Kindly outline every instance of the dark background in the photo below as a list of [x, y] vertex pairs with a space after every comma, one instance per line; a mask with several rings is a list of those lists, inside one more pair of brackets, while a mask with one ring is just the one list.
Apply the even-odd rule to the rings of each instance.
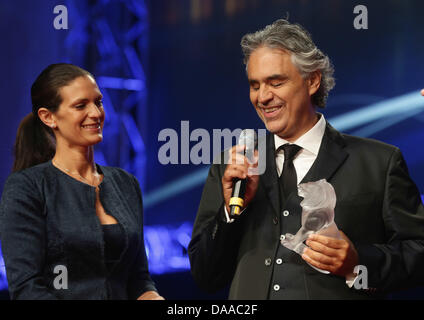
[[[172, 128], [180, 135], [181, 121], [189, 121], [190, 132], [198, 128], [206, 129], [212, 136], [212, 129], [265, 128], [248, 100], [248, 88], [239, 42], [244, 33], [255, 31], [283, 17], [302, 25], [309, 31], [318, 47], [330, 57], [335, 68], [336, 85], [330, 94], [327, 107], [323, 112], [328, 120], [343, 132], [377, 139], [398, 146], [403, 152], [412, 176], [420, 191], [424, 193], [424, 98], [419, 100], [419, 91], [423, 86], [424, 25], [423, 20], [424, 2], [419, 0], [352, 1], [346, 0], [307, 0], [291, 1], [227, 0], [85, 1], [20, 0], [0, 2], [0, 33], [2, 45], [0, 52], [1, 89], [0, 146], [0, 193], [11, 168], [13, 143], [19, 122], [31, 110], [30, 87], [36, 77], [48, 64], [65, 61], [80, 65], [95, 74], [103, 93], [107, 92], [106, 107], [108, 119], [105, 128], [105, 141], [96, 148], [97, 162], [121, 167], [135, 174], [141, 183], [145, 202], [145, 235], [152, 275], [162, 295], [169, 299], [213, 299], [226, 297], [226, 290], [213, 295], [199, 291], [190, 276], [186, 250], [209, 164], [196, 165], [190, 164], [162, 165], [158, 160], [158, 152], [164, 142], [158, 141], [160, 130]], [[68, 30], [55, 30], [53, 8], [60, 4], [68, 7]], [[353, 25], [355, 5], [366, 5], [368, 12], [368, 30], [356, 30]], [[115, 79], [137, 79], [138, 89], [133, 91]], [[423, 291], [416, 289], [400, 295], [409, 298], [424, 298]], [[357, 110], [369, 111], [363, 119], [355, 123]], [[336, 116], [347, 115], [348, 122], [338, 122]], [[379, 106], [380, 110], [374, 119], [370, 111]], [[110, 77], [108, 81], [100, 81], [98, 77]], [[5, 283], [4, 273], [0, 278], [0, 285]], [[398, 98], [398, 104], [391, 108]]]

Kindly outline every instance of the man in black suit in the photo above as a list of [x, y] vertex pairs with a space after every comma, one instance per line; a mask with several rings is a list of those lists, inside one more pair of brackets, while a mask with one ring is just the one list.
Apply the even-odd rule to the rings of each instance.
[[[328, 58], [316, 46], [303, 28], [281, 19], [255, 33], [245, 35], [241, 43], [245, 59], [252, 103], [270, 133], [267, 137], [266, 171], [262, 176], [249, 175], [249, 163], [245, 158], [240, 165], [234, 160], [243, 156], [237, 153], [243, 148], [235, 146], [230, 151], [232, 163], [212, 165], [204, 188], [189, 247], [192, 274], [197, 284], [205, 290], [212, 292], [231, 284], [229, 299], [365, 299], [382, 298], [391, 290], [423, 284], [424, 256], [424, 210], [418, 189], [409, 176], [405, 162], [398, 148], [378, 141], [341, 134], [328, 124], [323, 115], [316, 111], [316, 107], [324, 107], [328, 93], [334, 85], [333, 69]], [[286, 233], [296, 234], [301, 226], [301, 208], [296, 186], [300, 183], [316, 181], [324, 178], [334, 187], [336, 194], [335, 222], [340, 230], [341, 240], [313, 233], [306, 242], [307, 247], [300, 255], [281, 245], [280, 241]], [[247, 189], [242, 213], [235, 218], [228, 216], [234, 178], [247, 178]], [[356, 265], [364, 266], [367, 286], [354, 286]], [[327, 271], [328, 275], [318, 271], [311, 266]]]

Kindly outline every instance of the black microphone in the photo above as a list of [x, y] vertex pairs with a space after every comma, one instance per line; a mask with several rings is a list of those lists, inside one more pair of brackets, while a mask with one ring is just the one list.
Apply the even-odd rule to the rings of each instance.
[[[230, 217], [234, 218], [240, 214], [244, 204], [244, 199], [246, 188], [248, 178], [244, 179], [234, 178], [233, 183], [232, 195], [230, 199], [229, 205], [230, 209]], [[238, 145], [242, 145], [246, 146], [244, 151], [244, 155], [248, 158], [251, 163], [253, 163], [254, 151], [257, 146], [257, 137], [256, 132], [252, 129], [246, 129], [241, 132], [239, 139]]]

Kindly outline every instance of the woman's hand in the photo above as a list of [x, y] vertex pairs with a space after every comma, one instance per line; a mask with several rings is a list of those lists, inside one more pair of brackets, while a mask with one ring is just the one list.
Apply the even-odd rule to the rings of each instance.
[[137, 300], [166, 300], [161, 296], [155, 291], [147, 291], [143, 293]]

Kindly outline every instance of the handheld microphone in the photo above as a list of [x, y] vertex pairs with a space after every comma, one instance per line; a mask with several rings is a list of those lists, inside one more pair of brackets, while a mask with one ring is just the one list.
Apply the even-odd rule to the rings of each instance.
[[[234, 178], [233, 183], [232, 195], [229, 202], [230, 212], [230, 217], [234, 217], [240, 215], [242, 209], [244, 204], [244, 199], [246, 188], [247, 183], [247, 179], [242, 179]], [[248, 158], [250, 162], [253, 162], [254, 155], [254, 151], [257, 146], [257, 137], [256, 132], [252, 129], [246, 129], [241, 132], [239, 139], [238, 145], [242, 145], [246, 146], [244, 151], [244, 155]]]

